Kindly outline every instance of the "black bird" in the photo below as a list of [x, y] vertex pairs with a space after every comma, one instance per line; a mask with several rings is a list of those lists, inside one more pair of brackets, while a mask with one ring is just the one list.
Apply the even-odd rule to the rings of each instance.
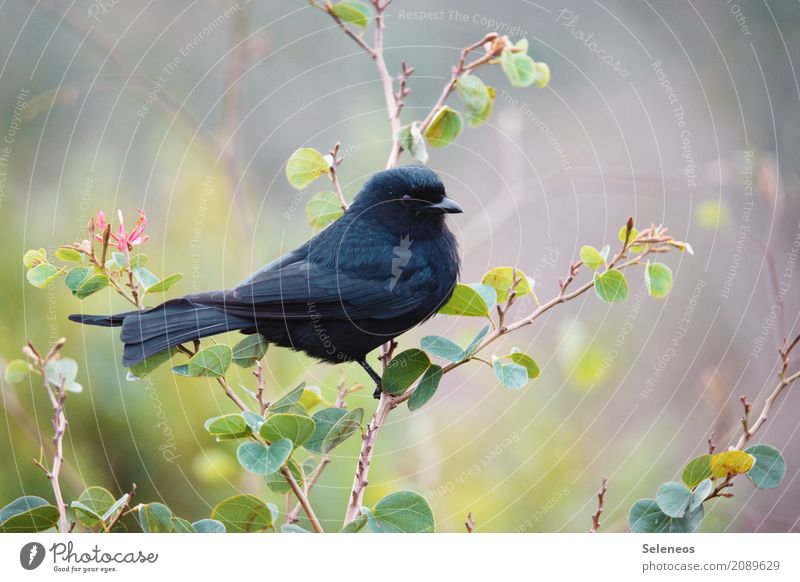
[[462, 208], [447, 196], [439, 176], [424, 166], [408, 166], [381, 171], [370, 178], [343, 216], [300, 247], [266, 265], [233, 289], [189, 295], [150, 309], [107, 316], [71, 315], [71, 321], [100, 326], [122, 326], [120, 338], [124, 345], [122, 364], [130, 367], [159, 352], [204, 337], [236, 330], [245, 334], [260, 333], [271, 343], [301, 351], [315, 358], [335, 364], [348, 361], [358, 362], [369, 374], [380, 390], [381, 378], [366, 361], [367, 353], [433, 316], [453, 293], [460, 269], [457, 242], [445, 223], [445, 214], [462, 212]]

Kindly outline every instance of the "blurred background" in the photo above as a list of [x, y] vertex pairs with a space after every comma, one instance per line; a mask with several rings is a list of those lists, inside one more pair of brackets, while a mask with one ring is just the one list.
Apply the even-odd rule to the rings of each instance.
[[[430, 500], [440, 531], [461, 531], [469, 511], [482, 531], [587, 531], [602, 475], [609, 478], [603, 530], [625, 531], [628, 507], [678, 475], [685, 461], [706, 451], [709, 435], [724, 449], [739, 429], [741, 393], [759, 407], [776, 382], [778, 345], [798, 330], [797, 253], [800, 246], [800, 96], [796, 67], [800, 52], [800, 10], [795, 2], [504, 2], [395, 0], [387, 12], [386, 58], [393, 73], [404, 60], [414, 67], [403, 123], [426, 116], [461, 50], [490, 31], [530, 40], [530, 55], [551, 65], [549, 88], [512, 89], [497, 66], [479, 74], [498, 90], [492, 117], [481, 129], [465, 129], [457, 144], [433, 151], [429, 165], [442, 175], [450, 195], [466, 209], [449, 223], [462, 244], [464, 282], [477, 282], [491, 266], [514, 265], [536, 279], [539, 298], [551, 297], [583, 244], [615, 243], [619, 227], [633, 214], [639, 226], [665, 223], [676, 238], [690, 241], [696, 254], [669, 254], [676, 284], [666, 300], [648, 298], [640, 272], [632, 273], [629, 301], [607, 308], [592, 294], [560, 307], [495, 348], [500, 355], [516, 345], [538, 360], [543, 374], [520, 392], [501, 387], [489, 369], [475, 362], [446, 377], [434, 400], [415, 414], [399, 408], [390, 418], [373, 460], [366, 505], [397, 489], [414, 489]], [[303, 2], [208, 0], [139, 3], [94, 0], [44, 1], [0, 4], [0, 219], [0, 294], [0, 359], [16, 359], [27, 337], [42, 346], [66, 336], [65, 355], [78, 360], [84, 393], [69, 396], [64, 486], [67, 499], [95, 483], [121, 495], [136, 481], [139, 501], [162, 500], [183, 518], [200, 519], [220, 500], [243, 490], [285, 507], [286, 502], [237, 467], [234, 442], [216, 443], [201, 427], [205, 418], [235, 410], [214, 383], [158, 371], [149, 382], [127, 382], [116, 331], [81, 328], [66, 321], [68, 313], [125, 311], [125, 303], [109, 290], [79, 303], [61, 283], [42, 291], [27, 284], [21, 258], [25, 250], [83, 240], [86, 221], [98, 210], [148, 213], [150, 270], [186, 275], [170, 295], [229, 286], [312, 235], [303, 207], [315, 188], [297, 194], [284, 179], [284, 160], [301, 145], [326, 151], [339, 140], [345, 158], [339, 173], [348, 199], [386, 161], [390, 137], [381, 88], [372, 61], [323, 14]], [[797, 433], [800, 396], [797, 386], [783, 397], [757, 440], [781, 448], [788, 462], [787, 478], [778, 489], [757, 492], [746, 479], [737, 479], [734, 498], [716, 502], [703, 523], [703, 531], [800, 531], [800, 437]], [[35, 381], [3, 387], [0, 425], [0, 499], [8, 501], [25, 493], [52, 498], [48, 482], [30, 460], [50, 441], [49, 402]], [[268, 393], [273, 401], [304, 380], [334, 401], [340, 370], [278, 348], [266, 356]], [[355, 437], [341, 447], [311, 497], [324, 524], [334, 527], [343, 517], [359, 444]], [[401, 338], [401, 347], [417, 346], [420, 336], [437, 333], [465, 343], [483, 324], [475, 319], [438, 317]], [[342, 366], [348, 383], [369, 382], [358, 365]], [[374, 410], [371, 390], [361, 390], [348, 403]], [[251, 376], [233, 371], [230, 383], [253, 385]]]

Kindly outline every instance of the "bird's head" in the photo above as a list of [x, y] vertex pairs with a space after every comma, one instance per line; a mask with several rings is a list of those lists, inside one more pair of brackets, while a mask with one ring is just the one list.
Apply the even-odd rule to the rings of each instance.
[[425, 166], [404, 166], [378, 172], [369, 179], [352, 203], [349, 212], [364, 218], [376, 219], [393, 230], [408, 232], [409, 230], [428, 229], [444, 226], [444, 215], [463, 212], [461, 206], [446, 196], [445, 187], [436, 173]]

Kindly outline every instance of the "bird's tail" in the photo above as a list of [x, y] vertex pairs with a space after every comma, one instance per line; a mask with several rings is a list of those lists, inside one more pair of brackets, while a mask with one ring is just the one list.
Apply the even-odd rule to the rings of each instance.
[[106, 316], [76, 314], [68, 316], [70, 320], [84, 324], [109, 327], [122, 326], [120, 338], [124, 345], [122, 364], [129, 367], [136, 364], [157, 353], [193, 340], [230, 331], [241, 330], [253, 326], [252, 320], [227, 315], [224, 311], [214, 307], [196, 304], [185, 297], [168, 301], [157, 307], [142, 311], [135, 311]]

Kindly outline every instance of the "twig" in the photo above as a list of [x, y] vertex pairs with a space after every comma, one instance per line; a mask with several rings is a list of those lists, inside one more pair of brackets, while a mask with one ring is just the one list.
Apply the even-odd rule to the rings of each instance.
[[317, 533], [324, 533], [319, 521], [316, 516], [309, 502], [307, 497], [287, 467], [283, 467], [280, 471], [289, 484], [298, 499], [306, 514], [312, 526]]
[[265, 381], [262, 362], [256, 361], [254, 375], [257, 381], [257, 388], [256, 399], [259, 405], [260, 414], [263, 416], [269, 406], [269, 402], [264, 401]]
[[476, 523], [473, 519], [472, 514], [470, 511], [467, 516], [467, 518], [465, 522], [465, 527], [467, 531], [467, 533], [473, 533], [475, 529], [476, 525]]
[[136, 492], [137, 486], [135, 482], [134, 482], [126, 500], [121, 507], [114, 518], [106, 527], [104, 531], [107, 533], [111, 531], [113, 528], [126, 513], [131, 501], [134, 496]]
[[348, 206], [338, 179], [337, 172], [338, 168], [342, 161], [342, 158], [338, 157], [340, 147], [340, 143], [338, 141], [333, 148], [329, 152], [331, 156], [332, 160], [330, 168], [329, 177], [333, 185], [338, 198], [339, 204], [343, 211], [347, 211]]
[[707, 440], [708, 446], [708, 455], [712, 455], [716, 449], [716, 446], [713, 439], [714, 439], [714, 433], [712, 432], [710, 436], [709, 436]]
[[607, 489], [607, 479], [604, 475], [601, 480], [601, 486], [597, 494], [598, 502], [596, 511], [592, 516], [592, 526], [589, 533], [597, 533], [600, 527], [600, 517], [603, 511], [605, 496]]

